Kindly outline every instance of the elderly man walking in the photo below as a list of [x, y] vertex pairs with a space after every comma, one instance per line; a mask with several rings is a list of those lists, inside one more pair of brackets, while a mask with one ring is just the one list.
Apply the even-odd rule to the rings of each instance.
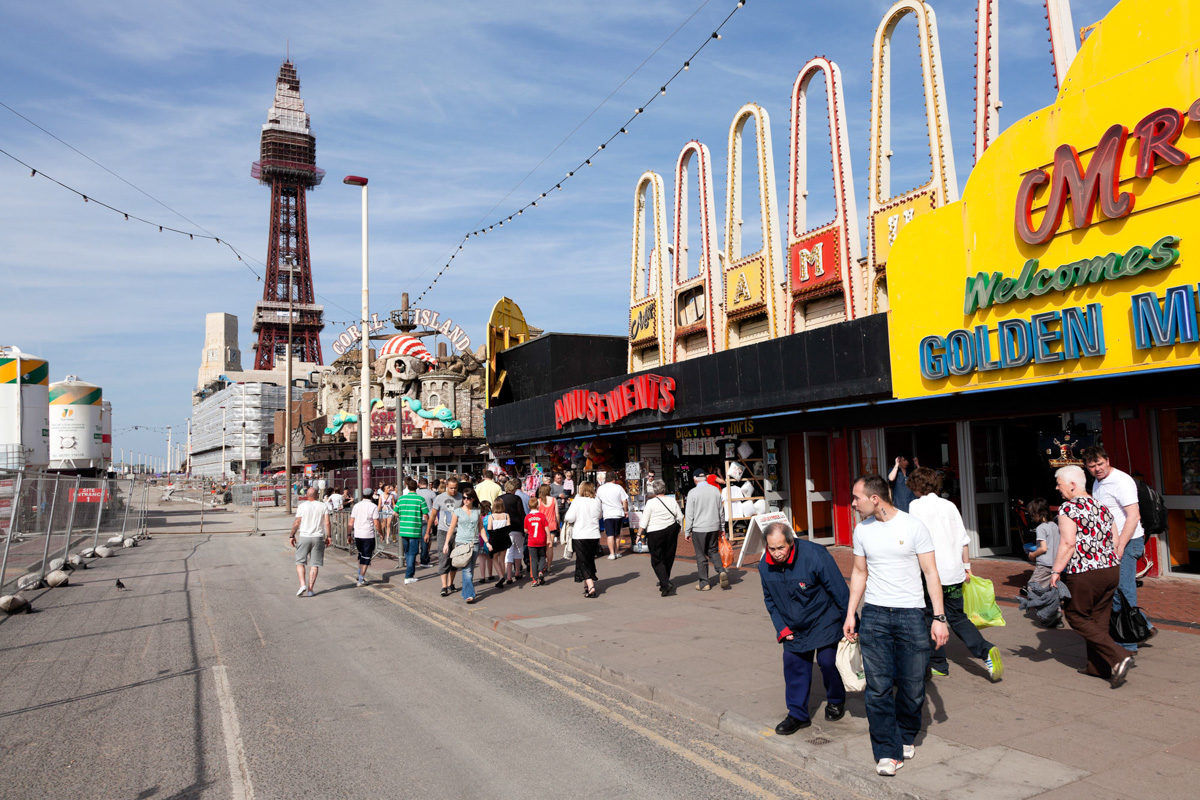
[[[295, 549], [295, 562], [300, 585], [296, 596], [314, 596], [313, 588], [319, 569], [323, 564], [323, 555], [325, 547], [331, 543], [330, 522], [325, 504], [318, 500], [318, 490], [310, 487], [306, 494], [306, 499], [299, 504], [291, 530], [289, 542]], [[306, 565], [308, 569], [307, 581], [305, 571]]]
[[766, 552], [758, 564], [765, 604], [783, 649], [783, 662], [787, 716], [774, 729], [778, 735], [790, 735], [811, 725], [808, 703], [814, 658], [821, 671], [827, 698], [825, 718], [834, 722], [844, 716], [846, 695], [844, 685], [836, 666], [836, 653], [849, 600], [849, 589], [834, 560], [825, 547], [795, 537], [789, 526], [776, 521], [765, 530]]
[[[852, 534], [854, 559], [850, 585], [850, 596], [843, 629], [846, 639], [860, 639], [866, 682], [865, 700], [872, 748], [878, 775], [891, 776], [916, 754], [915, 739], [921, 729], [925, 692], [925, 677], [929, 666], [931, 642], [939, 648], [945, 645], [949, 632], [931, 534], [922, 522], [891, 505], [888, 483], [878, 474], [858, 478], [853, 485], [852, 506], [862, 518]], [[925, 624], [925, 593], [921, 582], [923, 576], [933, 610], [931, 627]], [[861, 600], [863, 604], [860, 629], [855, 614]]]
[[711, 589], [708, 567], [710, 561], [719, 574], [719, 581], [722, 589], [729, 589], [729, 577], [719, 557], [718, 546], [720, 533], [725, 523], [724, 506], [720, 490], [707, 482], [707, 473], [697, 468], [693, 475], [695, 486], [688, 492], [685, 502], [685, 538], [692, 542], [696, 558], [698, 583], [697, 590], [706, 591]]

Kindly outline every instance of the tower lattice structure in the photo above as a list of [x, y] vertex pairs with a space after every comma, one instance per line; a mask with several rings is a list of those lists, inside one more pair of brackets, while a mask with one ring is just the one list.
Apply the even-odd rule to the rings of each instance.
[[305, 193], [322, 182], [324, 171], [315, 166], [315, 141], [299, 90], [300, 86], [295, 66], [286, 60], [279, 69], [274, 102], [268, 113], [268, 122], [262, 126], [260, 157], [252, 166], [250, 175], [271, 188], [270, 231], [262, 300], [256, 304], [253, 325], [257, 338], [254, 369], [273, 370], [277, 358], [285, 359], [290, 307], [293, 357], [307, 363], [323, 364], [319, 335], [324, 326], [322, 305], [316, 305], [311, 270]]

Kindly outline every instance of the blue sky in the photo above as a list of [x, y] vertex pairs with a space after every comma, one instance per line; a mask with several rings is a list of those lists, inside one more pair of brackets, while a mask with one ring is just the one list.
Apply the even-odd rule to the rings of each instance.
[[[217, 2], [25, 3], [4, 2], [0, 42], [0, 99], [260, 261], [265, 259], [269, 192], [248, 176], [286, 46], [297, 66], [327, 182], [310, 194], [308, 208], [315, 285], [329, 320], [351, 320], [359, 307], [359, 190], [340, 184], [345, 173], [367, 175], [371, 182], [372, 309], [385, 315], [405, 290], [416, 296], [460, 241], [526, 174], [703, 1], [682, 0], [387, 2], [258, 4]], [[824, 54], [842, 66], [859, 210], [865, 215], [871, 44], [889, 0], [751, 0], [671, 88], [587, 169], [518, 222], [470, 243], [425, 302], [465, 325], [478, 343], [492, 304], [504, 294], [518, 301], [533, 324], [546, 329], [621, 334], [626, 330], [633, 188], [642, 170], [657, 170], [672, 194], [674, 162], [684, 142], [697, 137], [712, 149], [719, 226], [723, 225], [726, 145], [731, 117], [744, 102], [757, 101], [770, 112], [780, 212], [785, 214], [790, 90], [798, 69], [813, 55]], [[50, 359], [52, 381], [71, 373], [103, 386], [114, 407], [115, 447], [164, 454], [162, 434], [125, 430], [133, 424], [184, 427], [201, 352], [204, 313], [221, 310], [239, 315], [245, 367], [252, 357], [251, 313], [262, 285], [221, 246], [156, 232], [85, 203], [0, 156], [0, 340]], [[734, 6], [733, 0], [712, 0], [486, 221], [506, 215], [564, 175], [648, 98]], [[1001, 2], [1001, 126], [1053, 101], [1054, 85], [1041, 0]], [[92, 196], [160, 222], [186, 228], [190, 225], [1, 108], [0, 147]], [[972, 164], [975, 2], [968, 0], [932, 2], [938, 16], [956, 165], [961, 186]], [[910, 19], [898, 32], [894, 81], [895, 191], [923, 182], [927, 169], [915, 29]], [[832, 215], [825, 134], [814, 124], [810, 147], [810, 226]], [[1095, 22], [1115, 4], [1114, 0], [1073, 0], [1075, 27]], [[329, 325], [323, 338], [327, 363], [333, 338], [343, 325]]]

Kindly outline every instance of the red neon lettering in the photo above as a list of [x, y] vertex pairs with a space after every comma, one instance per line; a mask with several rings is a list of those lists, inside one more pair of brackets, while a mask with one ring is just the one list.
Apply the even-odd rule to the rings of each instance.
[[676, 386], [675, 379], [668, 377], [661, 378], [660, 393], [660, 400], [659, 405], [661, 413], [671, 413], [675, 406], [675, 400], [673, 393]]
[[1139, 140], [1136, 174], [1140, 179], [1153, 177], [1158, 157], [1172, 166], [1182, 166], [1190, 161], [1190, 155], [1174, 146], [1183, 130], [1183, 115], [1178, 110], [1171, 108], [1162, 108], [1148, 115], [1137, 124], [1132, 135]]
[[566, 402], [569, 395], [555, 401], [555, 415], [556, 429], [561, 429], [568, 420], [568, 413], [566, 409]]
[[[1120, 160], [1129, 132], [1123, 125], [1115, 124], [1103, 134], [1084, 171], [1074, 147], [1068, 144], [1060, 145], [1055, 152], [1052, 177], [1039, 168], [1023, 176], [1016, 198], [1016, 230], [1022, 240], [1031, 245], [1041, 245], [1052, 239], [1061, 224], [1068, 196], [1071, 200], [1074, 227], [1085, 227], [1091, 223], [1094, 208], [1098, 199], [1103, 213], [1108, 219], [1117, 219], [1131, 213], [1136, 202], [1132, 193], [1119, 191]], [[1038, 189], [1048, 183], [1052, 184], [1042, 222], [1035, 227], [1032, 220], [1032, 206]]]

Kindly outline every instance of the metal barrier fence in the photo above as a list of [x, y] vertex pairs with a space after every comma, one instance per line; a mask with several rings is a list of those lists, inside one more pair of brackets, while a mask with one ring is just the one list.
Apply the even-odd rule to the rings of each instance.
[[9, 583], [15, 584], [23, 575], [35, 575], [39, 581], [52, 571], [51, 564], [57, 559], [68, 560], [72, 548], [93, 547], [114, 536], [135, 537], [145, 534], [149, 489], [146, 483], [132, 479], [91, 478], [27, 470], [0, 473], [0, 540], [4, 546], [0, 559], [0, 594], [5, 594]]
[[[333, 546], [348, 551], [354, 550], [352, 524], [350, 518], [350, 509], [345, 509], [330, 512], [331, 538]], [[402, 557], [398, 538], [393, 528], [391, 540], [385, 542], [382, 534], [377, 534], [375, 554], [398, 560]]]

